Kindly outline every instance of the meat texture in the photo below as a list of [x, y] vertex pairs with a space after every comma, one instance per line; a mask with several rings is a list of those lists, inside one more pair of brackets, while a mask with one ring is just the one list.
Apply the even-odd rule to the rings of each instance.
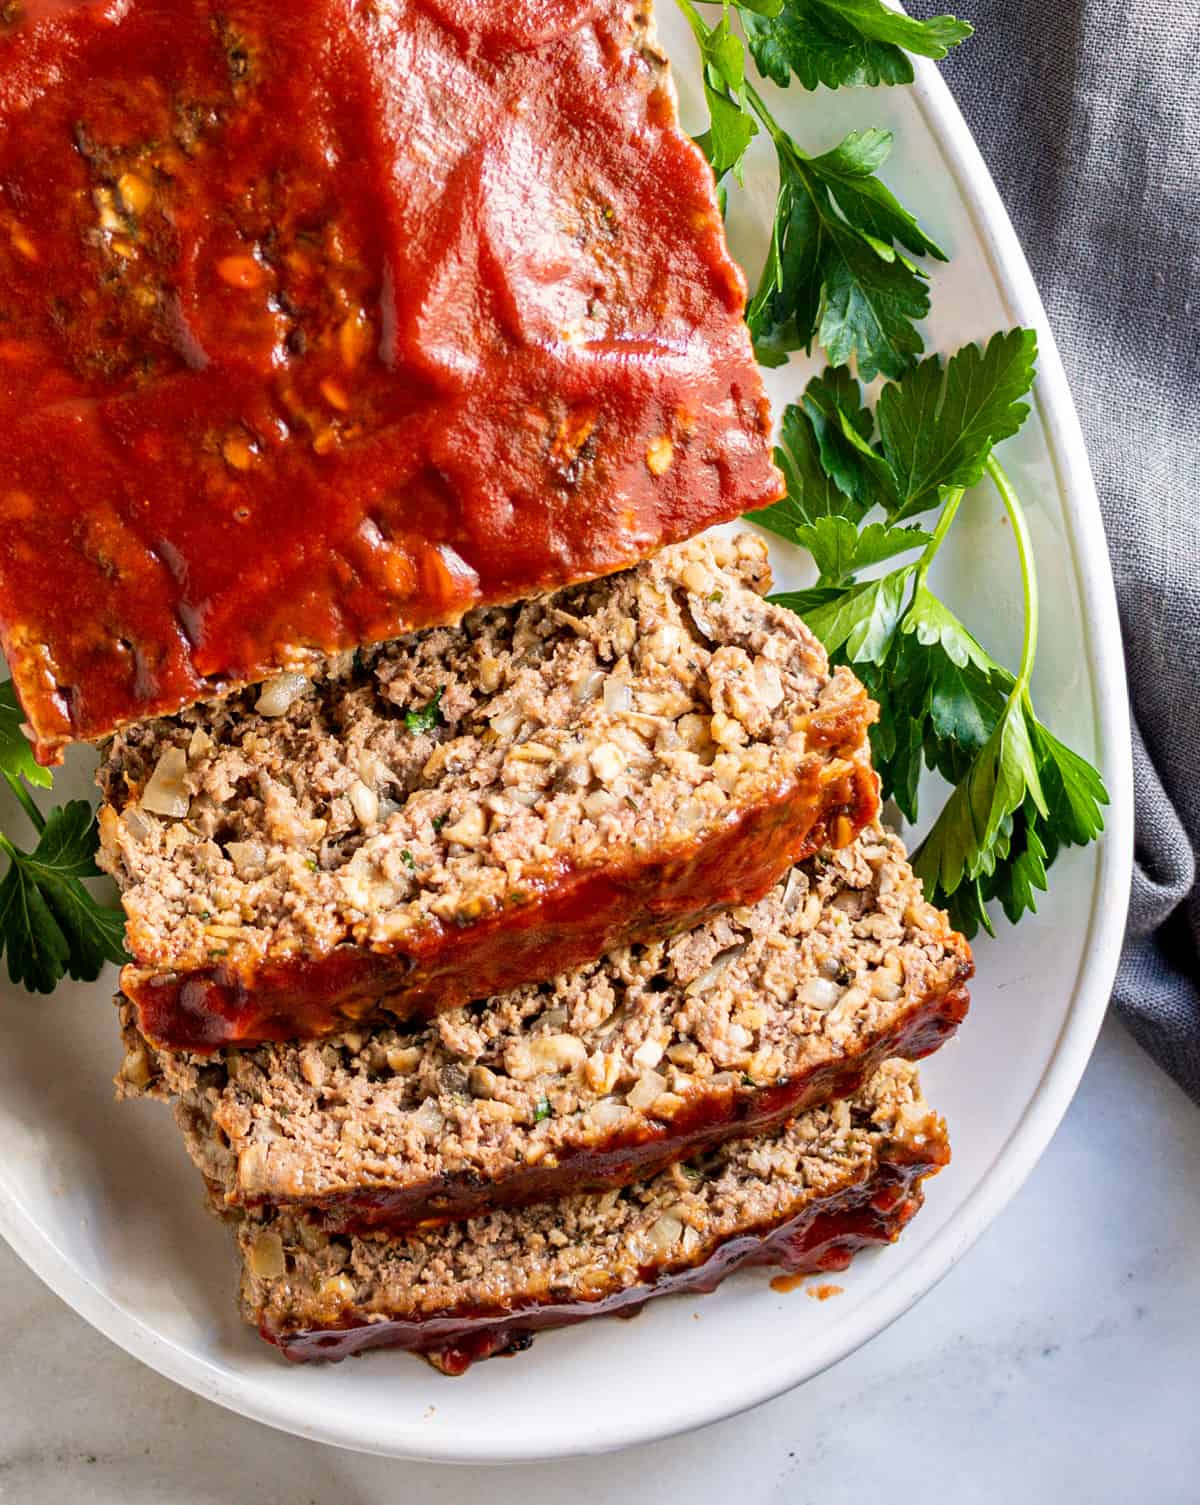
[[130, 1006], [124, 1005], [126, 1054], [118, 1082], [121, 1093], [170, 1098], [193, 1158], [222, 1203], [298, 1205], [329, 1230], [401, 1229], [422, 1221], [627, 1184], [731, 1138], [769, 1132], [796, 1113], [855, 1090], [887, 1057], [927, 1055], [952, 1033], [966, 1012], [970, 959], [966, 943], [924, 899], [898, 840], [873, 826], [842, 852], [809, 859], [759, 903], [710, 920], [672, 939], [633, 947], [540, 986], [533, 985], [441, 1015], [433, 1023], [407, 1032], [390, 1024], [305, 1045], [282, 1044], [206, 1057], [156, 1050], [137, 1031]]
[[943, 1123], [922, 1099], [914, 1067], [893, 1061], [883, 1066], [854, 1098], [809, 1111], [766, 1139], [730, 1142], [711, 1154], [626, 1188], [423, 1229], [402, 1237], [329, 1235], [292, 1212], [266, 1209], [232, 1215], [243, 1260], [242, 1307], [247, 1319], [294, 1360], [336, 1359], [374, 1347], [394, 1346], [420, 1352], [448, 1373], [460, 1373], [471, 1361], [525, 1346], [533, 1332], [619, 1311], [627, 1314], [654, 1297], [680, 1290], [710, 1290], [735, 1269], [764, 1264], [800, 1271], [843, 1269], [859, 1248], [893, 1241], [921, 1204], [921, 1182], [950, 1159]]

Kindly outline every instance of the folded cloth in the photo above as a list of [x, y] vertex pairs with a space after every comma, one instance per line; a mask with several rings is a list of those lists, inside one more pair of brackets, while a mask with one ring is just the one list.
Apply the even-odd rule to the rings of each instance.
[[1072, 384], [1100, 494], [1116, 580], [1135, 722], [1136, 866], [1125, 947], [1114, 993], [1115, 1004], [1136, 1038], [1200, 1103], [1200, 890], [1195, 853], [1200, 842], [1200, 463], [1200, 103], [1193, 80], [1200, 49], [1200, 10], [1145, 0], [963, 0], [962, 6], [914, 0], [909, 9], [922, 16], [957, 8], [978, 30], [941, 65], [999, 185], [1033, 267]]

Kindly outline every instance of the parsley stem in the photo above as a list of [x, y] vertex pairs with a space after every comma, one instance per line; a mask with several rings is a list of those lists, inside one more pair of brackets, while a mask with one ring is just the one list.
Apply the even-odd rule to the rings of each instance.
[[778, 150], [787, 151], [800, 162], [805, 161], [805, 156], [796, 143], [776, 122], [764, 100], [752, 83], [747, 80], [745, 84], [745, 92], [756, 114], [769, 133]]
[[1024, 613], [1024, 635], [1019, 670], [1010, 700], [1022, 696], [1028, 698], [1037, 645], [1039, 626], [1039, 609], [1037, 579], [1032, 539], [1024, 511], [1008, 477], [992, 452], [988, 454], [986, 468], [1000, 495], [1013, 528], [1022, 574]]
[[689, 0], [677, 0], [678, 6], [687, 20], [697, 41], [702, 48], [710, 34], [710, 30], [702, 19]]
[[40, 834], [45, 829], [45, 819], [20, 778], [5, 770], [4, 776], [12, 791], [22, 806], [36, 831]]
[[964, 488], [958, 487], [947, 490], [945, 504], [937, 524], [917, 563], [915, 587], [919, 589], [924, 582], [929, 569], [947, 534], [964, 496]]

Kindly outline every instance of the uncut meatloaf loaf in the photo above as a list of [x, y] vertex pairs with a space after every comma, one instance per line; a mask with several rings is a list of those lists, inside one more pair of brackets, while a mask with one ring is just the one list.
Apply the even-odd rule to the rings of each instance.
[[419, 1351], [448, 1373], [461, 1373], [471, 1361], [527, 1345], [533, 1332], [620, 1310], [628, 1313], [655, 1296], [682, 1290], [709, 1291], [738, 1267], [768, 1264], [798, 1271], [843, 1269], [858, 1248], [892, 1241], [921, 1204], [921, 1180], [950, 1159], [943, 1123], [922, 1099], [914, 1067], [890, 1061], [852, 1098], [811, 1110], [764, 1139], [736, 1141], [647, 1181], [596, 1195], [580, 1194], [521, 1210], [501, 1210], [467, 1221], [426, 1228], [402, 1237], [329, 1235], [294, 1213], [270, 1208], [233, 1214], [243, 1259], [242, 1306], [245, 1318], [295, 1360], [336, 1359], [368, 1348], [389, 1345]]
[[674, 94], [646, 0], [119, 0], [0, 0], [0, 636], [41, 757], [56, 760], [65, 741], [90, 738], [348, 649], [612, 571], [780, 496], [765, 396], [744, 322], [745, 279], [728, 252], [711, 169], [679, 124]]
[[626, 1184], [732, 1137], [762, 1133], [809, 1107], [851, 1092], [888, 1057], [927, 1055], [949, 1036], [967, 1011], [967, 944], [924, 899], [898, 840], [872, 825], [850, 848], [804, 862], [757, 905], [721, 915], [669, 940], [635, 946], [558, 978], [444, 1014], [415, 1032], [387, 1024], [305, 1045], [273, 1045], [213, 1058], [158, 1051], [140, 1036], [125, 1005], [125, 1058], [118, 1090], [172, 1098], [190, 1152], [217, 1197], [229, 1205], [300, 1204], [328, 1229], [401, 1228], [434, 1216], [470, 1216], [490, 1208]]
[[720, 908], [757, 901], [794, 861], [825, 845], [845, 846], [878, 809], [867, 731], [875, 707], [849, 671], [830, 672], [823, 649], [796, 615], [761, 598], [770, 578], [762, 540], [745, 534], [678, 545], [635, 569], [528, 604], [474, 613], [460, 629], [433, 629], [341, 660], [315, 681], [288, 675], [259, 689], [126, 730], [112, 740], [101, 764], [100, 861], [121, 886], [132, 962], [121, 978], [144, 1034], [163, 1046], [189, 1049], [322, 1035], [372, 1014], [383, 995], [393, 1016], [433, 1012], [561, 973], [631, 941], [674, 931]]

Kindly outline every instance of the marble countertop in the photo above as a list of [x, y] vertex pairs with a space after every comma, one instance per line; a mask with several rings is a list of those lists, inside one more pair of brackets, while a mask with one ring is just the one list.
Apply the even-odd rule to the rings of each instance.
[[1195, 1505], [1200, 1492], [1200, 1113], [1110, 1021], [1067, 1119], [1031, 1180], [984, 1238], [935, 1291], [872, 1344], [808, 1385], [743, 1417], [663, 1444], [578, 1463], [491, 1470], [445, 1469], [356, 1456], [272, 1432], [193, 1397], [129, 1359], [62, 1305], [0, 1244], [0, 1502], [7, 1505], [376, 1505], [382, 1502], [515, 1505], [571, 1499], [573, 1505], [637, 1499], [796, 1505], [854, 1496], [868, 1499], [909, 1489], [924, 1502], [1079, 1505], [1133, 1501]]

